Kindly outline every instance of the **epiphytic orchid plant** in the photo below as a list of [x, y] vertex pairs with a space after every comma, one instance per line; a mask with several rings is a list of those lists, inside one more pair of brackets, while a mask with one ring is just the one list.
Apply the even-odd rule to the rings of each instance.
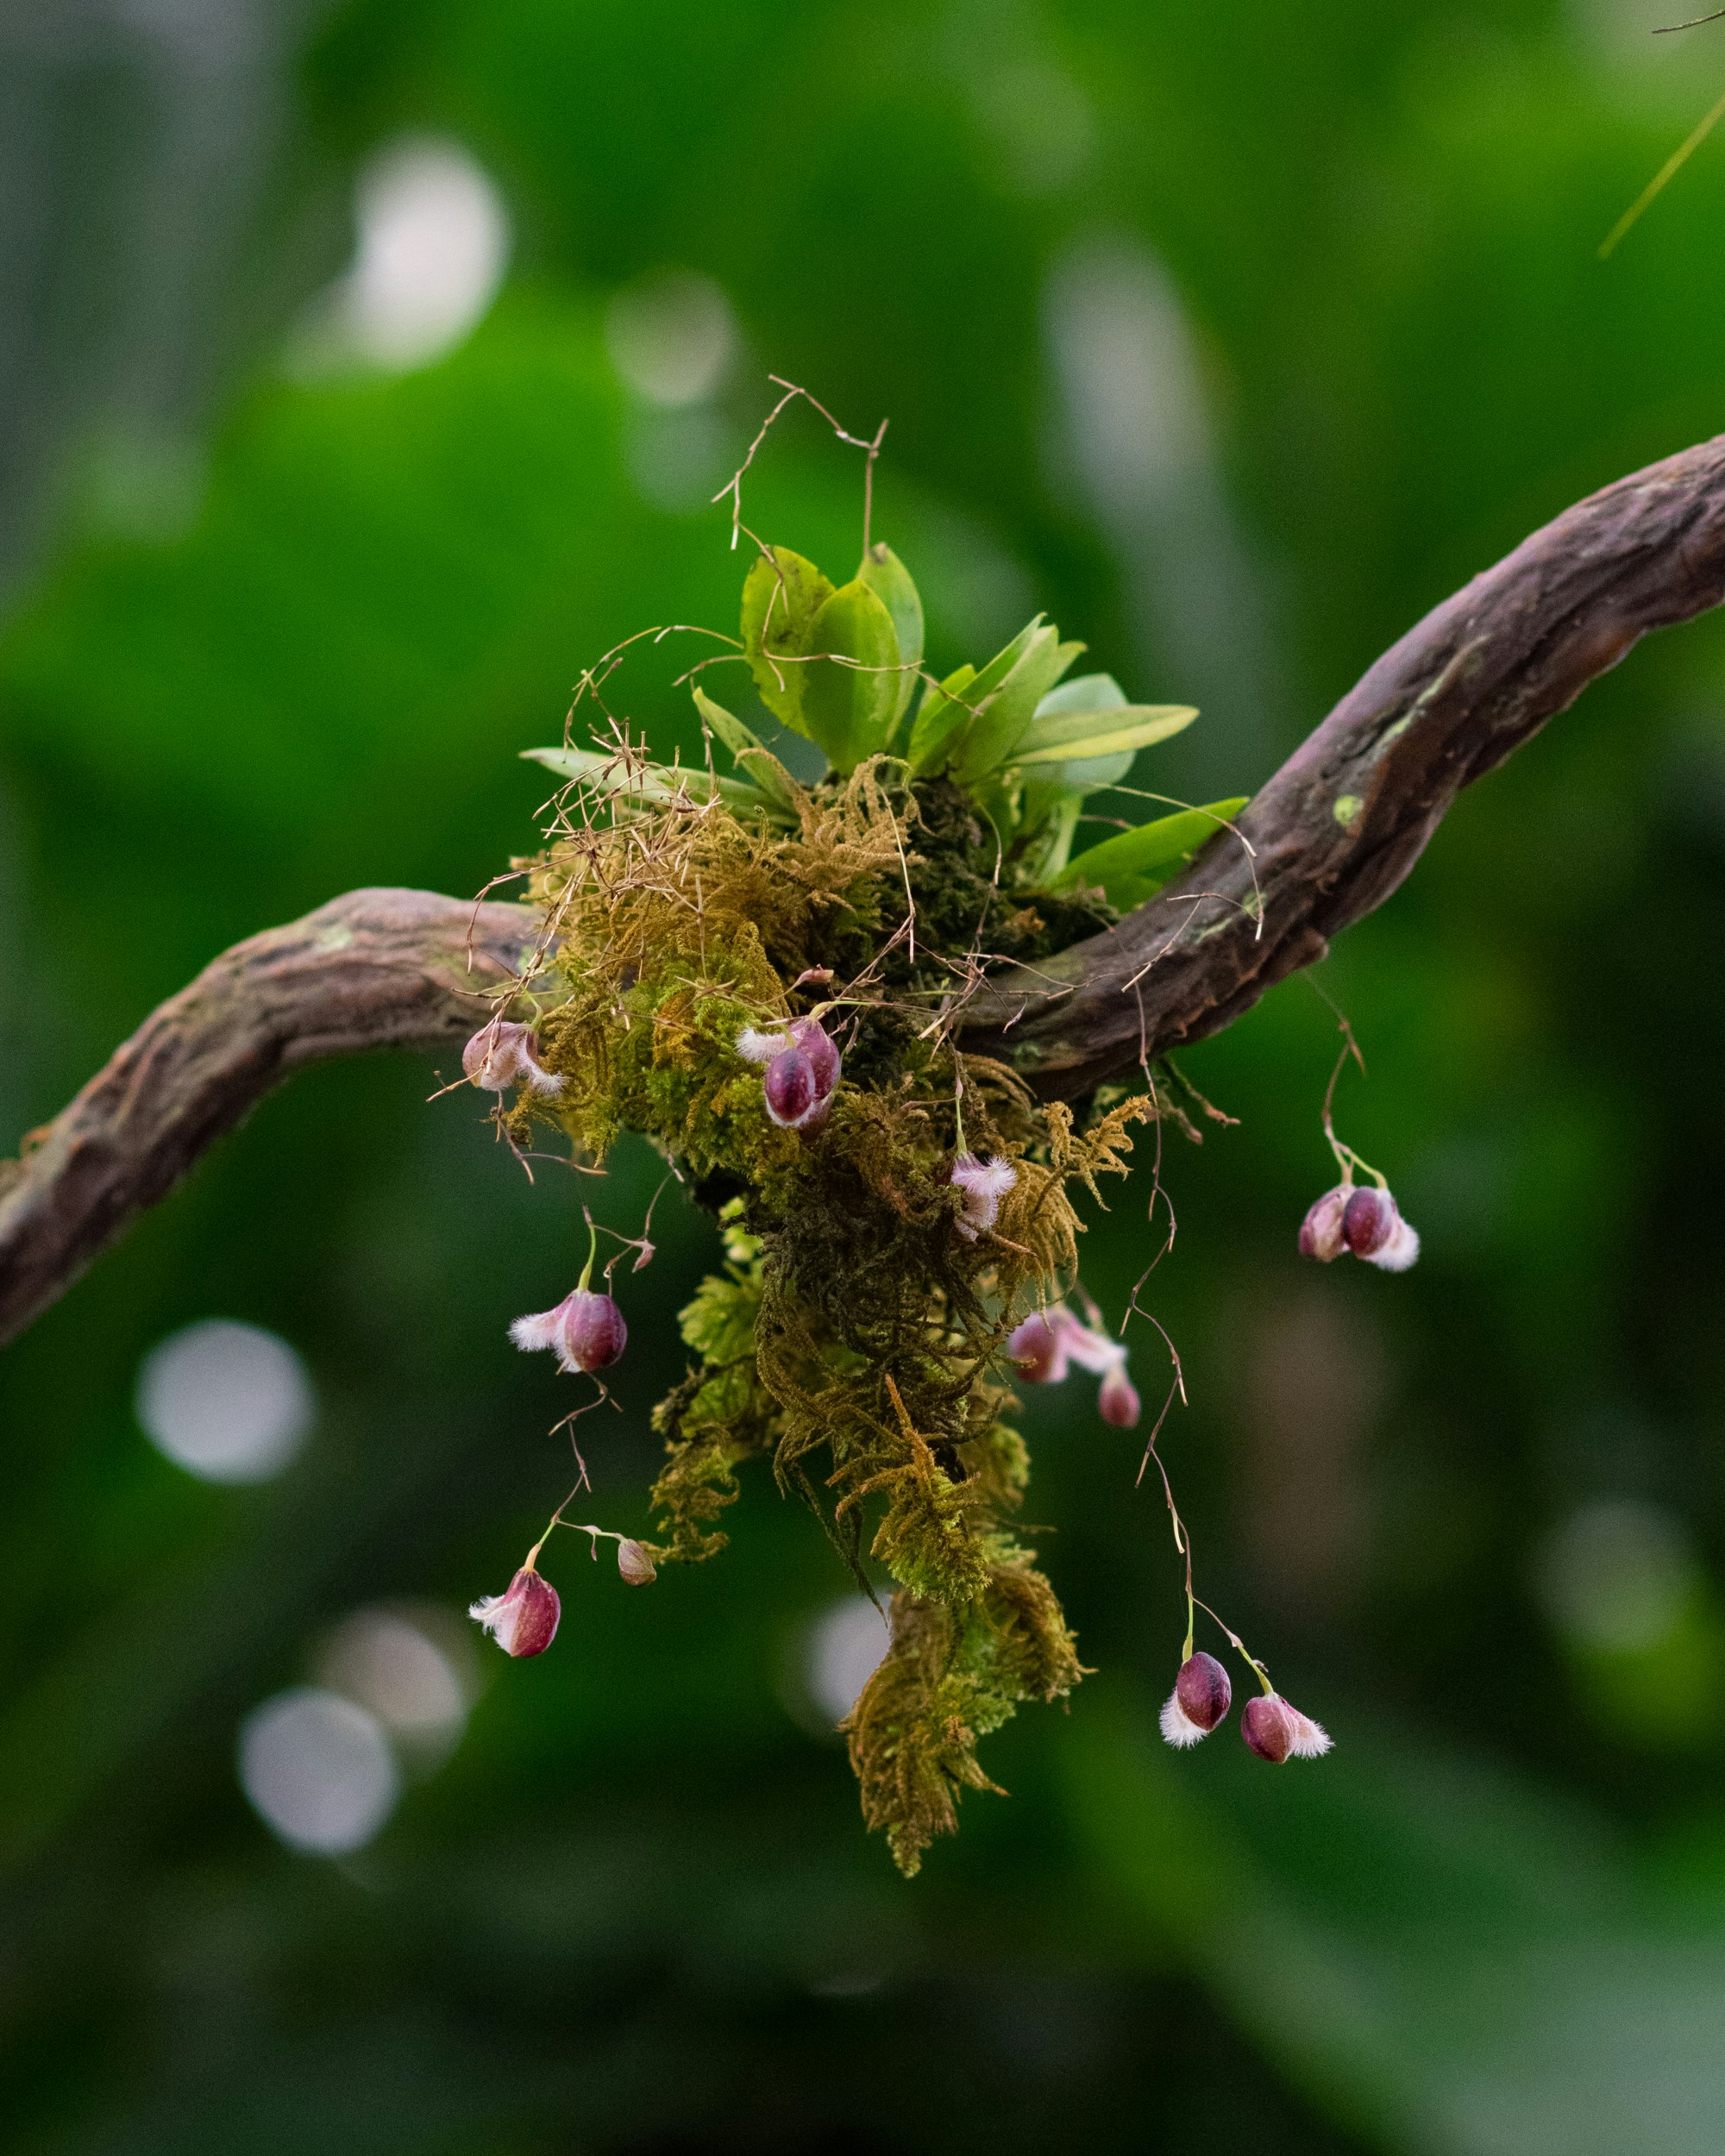
[[[861, 1583], [869, 1558], [894, 1579], [891, 1646], [845, 1722], [867, 1814], [910, 1872], [965, 1789], [989, 1789], [975, 1746], [1026, 1699], [1059, 1697], [1083, 1674], [1055, 1591], [1010, 1525], [1029, 1471], [1010, 1385], [1094, 1374], [1102, 1423], [1130, 1430], [1141, 1418], [1126, 1346], [1081, 1286], [1071, 1187], [1126, 1171], [1133, 1125], [1180, 1113], [1148, 1060], [1141, 1090], [1074, 1107], [1039, 1103], [1007, 1063], [961, 1046], [957, 1022], [994, 956], [1036, 964], [1146, 900], [1230, 825], [1242, 799], [1182, 808], [1074, 852], [1087, 801], [1122, 784], [1137, 755], [1193, 723], [1190, 705], [1132, 704], [1109, 674], [1071, 673], [1083, 649], [1038, 615], [986, 664], [925, 674], [923, 604], [904, 562], [867, 535], [857, 573], [838, 586], [797, 553], [756, 541], [733, 646], [766, 716], [752, 726], [693, 680], [706, 763], [658, 763], [599, 696], [611, 662], [586, 675], [597, 737], [527, 752], [564, 781], [530, 887], [546, 925], [530, 963], [468, 1045], [463, 1065], [474, 1085], [513, 1094], [501, 1125], [524, 1149], [536, 1123], [556, 1124], [590, 1164], [626, 1129], [644, 1134], [724, 1229], [727, 1261], [682, 1315], [691, 1367], [656, 1410], [668, 1457], [650, 1495], [656, 1539], [621, 1544], [650, 1567], [715, 1555], [742, 1468], [757, 1457], [818, 1513]], [[555, 1350], [566, 1371], [593, 1376], [622, 1354], [628, 1332], [616, 1300], [593, 1286], [588, 1266], [565, 1300], [512, 1326], [518, 1345]], [[1189, 1551], [1170, 1492], [1177, 1546], [1187, 1554], [1189, 1639], [1164, 1730], [1183, 1745], [1214, 1727], [1230, 1702], [1220, 1665], [1194, 1650]], [[550, 1645], [558, 1605], [536, 1568], [549, 1528], [507, 1590], [473, 1612], [515, 1656]], [[1247, 1744], [1275, 1761], [1327, 1747], [1251, 1661], [1264, 1689], [1242, 1722]], [[825, 775], [800, 780], [768, 737], [774, 722], [819, 748]]]
[[[519, 1143], [549, 1121], [592, 1167], [625, 1129], [644, 1133], [720, 1226], [724, 1259], [681, 1316], [689, 1367], [656, 1410], [667, 1457], [650, 1495], [654, 1539], [583, 1522], [630, 1584], [723, 1546], [722, 1519], [754, 1463], [806, 1501], [861, 1577], [865, 1557], [893, 1578], [892, 1647], [845, 1723], [868, 1815], [907, 1871], [985, 1777], [976, 1747], [1023, 1701], [1059, 1697], [1083, 1674], [1054, 1590], [1012, 1524], [1029, 1469], [1010, 1388], [1092, 1373], [1103, 1422], [1130, 1428], [1140, 1412], [1120, 1322], [1107, 1326], [1079, 1282], [1073, 1191], [1126, 1169], [1136, 1125], [1179, 1119], [1190, 1099], [1168, 1052], [1221, 1029], [1396, 889], [1458, 792], [1502, 761], [1647, 630], [1690, 618], [1725, 599], [1725, 439], [1700, 444], [1580, 501], [1435, 610], [1377, 661], [1251, 801], [1186, 808], [1077, 850], [1087, 800], [1191, 717], [1185, 707], [1135, 706], [1038, 619], [986, 665], [934, 680], [923, 672], [921, 608], [907, 571], [866, 530], [858, 575], [837, 588], [788, 550], [756, 543], [730, 657], [752, 680], [765, 715], [752, 725], [697, 688], [707, 755], [696, 768], [656, 762], [599, 700], [612, 661], [585, 676], [577, 711], [604, 718], [593, 738], [534, 753], [563, 780], [523, 905], [362, 889], [234, 948], [158, 1011], [0, 1176], [0, 1340], [16, 1336], [265, 1093], [305, 1062], [380, 1045], [468, 1044], [463, 1068]], [[1300, 1231], [1307, 1254], [1400, 1270], [1418, 1249], [1383, 1177], [1338, 1138], [1324, 1118], [1340, 1175]], [[624, 1313], [592, 1244], [580, 1282], [519, 1331], [591, 1388], [627, 1349]], [[1157, 1466], [1186, 1567], [1187, 1633], [1163, 1733], [1182, 1747], [1216, 1727], [1233, 1703], [1222, 1664], [1197, 1646], [1189, 1545], [1156, 1447], [1157, 1415], [1139, 1469]], [[537, 1567], [550, 1527], [506, 1589], [474, 1614], [518, 1658], [550, 1647], [559, 1605]], [[1247, 1745], [1270, 1761], [1314, 1756], [1329, 1742], [1218, 1620], [1258, 1681], [1240, 1723]], [[825, 774], [800, 780], [774, 749], [775, 724], [821, 746]], [[490, 983], [491, 1015], [475, 1030], [475, 987]]]

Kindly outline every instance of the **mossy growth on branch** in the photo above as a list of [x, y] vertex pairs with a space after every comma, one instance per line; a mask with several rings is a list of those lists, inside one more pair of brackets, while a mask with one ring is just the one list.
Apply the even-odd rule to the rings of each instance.
[[[691, 1365], [656, 1411], [667, 1457], [652, 1491], [656, 1563], [706, 1560], [724, 1548], [724, 1519], [754, 1463], [818, 1516], [859, 1583], [877, 1567], [893, 1580], [890, 1648], [844, 1723], [866, 1815], [910, 1874], [965, 1790], [990, 1789], [976, 1746], [1023, 1702], [1061, 1698], [1084, 1673], [1055, 1591], [1012, 1527], [1030, 1464], [1013, 1420], [1013, 1331], [1076, 1291], [1078, 1220], [1071, 1188], [1126, 1172], [1135, 1125], [1157, 1112], [1150, 1087], [1083, 1113], [1039, 1103], [1013, 1070], [962, 1052], [956, 1034], [969, 995], [998, 959], [1038, 960], [1106, 925], [1180, 868], [1239, 804], [1182, 812], [1071, 857], [1087, 794], [1122, 780], [1137, 750], [1188, 724], [1189, 709], [1132, 705], [1106, 674], [1066, 679], [1079, 650], [1038, 618], [990, 662], [936, 682], [923, 674], [921, 604], [904, 566], [878, 545], [842, 587], [786, 548], [760, 546], [747, 574], [736, 652], [771, 716], [825, 750], [827, 775], [802, 784], [757, 733], [696, 686], [709, 756], [705, 768], [657, 765], [599, 698], [612, 661], [583, 680], [604, 719], [592, 743], [530, 753], [564, 779], [543, 851], [524, 867], [545, 928], [511, 1009], [531, 1025], [543, 1083], [521, 1088], [504, 1126], [524, 1147], [537, 1120], [559, 1124], [580, 1157], [599, 1163], [621, 1131], [643, 1133], [723, 1228], [725, 1261], [681, 1314]], [[1103, 1368], [1121, 1369], [1125, 1350], [1093, 1330]]]

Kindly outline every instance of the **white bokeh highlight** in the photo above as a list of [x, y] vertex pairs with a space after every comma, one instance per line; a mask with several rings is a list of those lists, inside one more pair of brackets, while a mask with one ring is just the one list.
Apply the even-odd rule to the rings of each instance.
[[456, 1654], [432, 1636], [428, 1625], [401, 1610], [383, 1608], [358, 1610], [338, 1626], [319, 1658], [318, 1675], [323, 1685], [368, 1711], [394, 1739], [416, 1746], [444, 1750], [459, 1739], [465, 1726], [470, 1696], [467, 1670], [457, 1666]]
[[890, 1643], [889, 1629], [882, 1613], [865, 1596], [853, 1595], [829, 1607], [812, 1621], [806, 1638], [804, 1681], [812, 1704], [827, 1722], [836, 1725], [848, 1714], [868, 1680], [884, 1657]]
[[316, 1420], [316, 1395], [304, 1363], [286, 1341], [260, 1327], [232, 1320], [210, 1319], [188, 1326], [157, 1344], [141, 1364], [135, 1391], [136, 1418], [153, 1444], [170, 1461], [200, 1479], [222, 1484], [263, 1482], [280, 1472], [299, 1451]]
[[1535, 1554], [1534, 1581], [1541, 1601], [1558, 1632], [1577, 1645], [1603, 1653], [1641, 1653], [1658, 1648], [1673, 1633], [1702, 1582], [1700, 1567], [1688, 1529], [1681, 1518], [1662, 1507], [1632, 1499], [1593, 1501], [1578, 1509], [1548, 1532]]
[[1128, 234], [1080, 233], [1051, 262], [1043, 299], [1044, 326], [1058, 402], [1057, 438], [1080, 503], [1092, 511], [1116, 559], [1144, 664], [1208, 714], [1196, 755], [1249, 769], [1270, 745], [1269, 716], [1283, 708], [1284, 669], [1276, 642], [1264, 583], [1229, 498], [1201, 337], [1164, 264]]
[[284, 1843], [302, 1852], [327, 1856], [350, 1854], [367, 1844], [386, 1822], [397, 1799], [400, 1782], [386, 1734], [377, 1718], [353, 1701], [321, 1688], [305, 1687], [279, 1694], [255, 1708], [241, 1727], [237, 1769], [243, 1792], [267, 1826]]
[[355, 185], [356, 252], [349, 270], [315, 303], [288, 358], [295, 371], [314, 376], [358, 365], [395, 373], [430, 365], [461, 343], [485, 317], [501, 285], [511, 253], [511, 230], [506, 204], [495, 181], [461, 143], [442, 137], [412, 136], [386, 145], [364, 165]]
[[607, 309], [605, 325], [606, 347], [615, 370], [627, 389], [644, 403], [666, 409], [681, 409], [706, 402], [722, 387], [737, 347], [736, 323], [725, 293], [712, 278], [696, 272], [672, 268], [655, 272], [615, 293]]

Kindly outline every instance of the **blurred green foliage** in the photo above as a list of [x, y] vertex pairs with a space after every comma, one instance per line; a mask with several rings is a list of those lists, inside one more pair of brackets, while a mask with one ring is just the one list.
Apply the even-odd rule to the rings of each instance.
[[[9, 2147], [34, 2152], [956, 2149], [1007, 2145], [1698, 2156], [1725, 2134], [1725, 1720], [1721, 1717], [1721, 899], [1725, 896], [1725, 639], [1707, 622], [1651, 645], [1451, 817], [1409, 885], [1321, 970], [1366, 1049], [1339, 1119], [1427, 1236], [1406, 1279], [1299, 1268], [1292, 1232], [1329, 1174], [1318, 1124], [1335, 1021], [1297, 980], [1188, 1066], [1238, 1125], [1166, 1163], [1180, 1237], [1151, 1285], [1192, 1393], [1165, 1440], [1213, 1599], [1339, 1740], [1325, 1765], [1269, 1777], [1231, 1736], [1176, 1762], [1151, 1742], [1180, 1639], [1178, 1578], [1158, 1501], [1076, 1396], [1030, 1401], [1043, 1547], [1100, 1677], [996, 1740], [1004, 1783], [909, 1890], [862, 1836], [842, 1752], [781, 1703], [804, 1625], [845, 1586], [806, 1520], [755, 1487], [720, 1564], [635, 1595], [566, 1553], [564, 1632], [541, 1662], [496, 1666], [462, 1745], [365, 1852], [334, 1864], [278, 1846], [235, 1786], [235, 1728], [356, 1605], [495, 1590], [563, 1488], [565, 1387], [504, 1337], [574, 1279], [580, 1191], [508, 1163], [474, 1104], [406, 1061], [315, 1071], [267, 1106], [0, 1363], [10, 1483], [0, 1526], [0, 1932]], [[468, 342], [417, 372], [296, 374], [280, 354], [331, 253], [259, 249], [221, 334], [229, 384], [185, 499], [116, 515], [112, 486], [74, 504], [0, 640], [0, 1094], [9, 1143], [51, 1113], [141, 1016], [224, 943], [362, 881], [475, 890], [530, 842], [542, 780], [514, 752], [552, 736], [579, 668], [646, 624], [732, 621], [737, 566], [711, 493], [748, 443], [774, 370], [809, 385], [856, 430], [892, 416], [875, 519], [921, 584], [935, 669], [993, 648], [1040, 605], [1136, 699], [1205, 706], [1148, 781], [1191, 796], [1248, 789], [1418, 613], [1579, 492], [1717, 429], [1725, 373], [1725, 149], [1700, 154], [1606, 266], [1596, 241], [1716, 91], [1725, 41], [1659, 40], [1632, 0], [1209, 9], [1003, 0], [641, 9], [611, 0], [349, 0], [297, 49], [260, 230], [336, 229], [353, 170], [402, 130], [453, 135], [498, 179], [516, 227], [511, 279]], [[323, 1407], [304, 1458], [256, 1490], [199, 1485], [147, 1448], [130, 1405], [140, 1356], [176, 1326], [216, 1313], [272, 1326], [307, 1357]], [[612, 297], [669, 266], [716, 278], [740, 325], [741, 354], [693, 423], [629, 391], [607, 352]], [[712, 1233], [666, 1200], [653, 1269], [630, 1281], [620, 1413], [583, 1426], [608, 1524], [640, 1526], [650, 1403]], [[1691, 1550], [1669, 1633], [1604, 1645], [1553, 1553], [1575, 1516], [1606, 1500], [1653, 1508]], [[793, 414], [748, 482], [750, 522], [818, 561], [854, 558], [861, 461]], [[1156, 1244], [1139, 1190], [1094, 1224], [1086, 1281], [1113, 1314]], [[658, 749], [694, 738], [669, 645], [620, 678]], [[655, 1175], [627, 1156], [599, 1202], [633, 1233]], [[1134, 1369], [1158, 1402], [1164, 1364], [1145, 1331]]]

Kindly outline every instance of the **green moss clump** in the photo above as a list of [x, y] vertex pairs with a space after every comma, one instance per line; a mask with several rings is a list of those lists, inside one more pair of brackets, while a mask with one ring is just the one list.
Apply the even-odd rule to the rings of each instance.
[[[1061, 1696], [1082, 1672], [1054, 1589], [1003, 1525], [1021, 1498], [1029, 1467], [1000, 1377], [1007, 1336], [1027, 1311], [1070, 1284], [1078, 1225], [1065, 1185], [1123, 1167], [1144, 1100], [1122, 1100], [1082, 1137], [1063, 1107], [1044, 1111], [1009, 1069], [955, 1052], [939, 1014], [978, 943], [1029, 955], [1100, 917], [1095, 908], [1026, 904], [985, 874], [983, 834], [958, 789], [944, 780], [910, 788], [884, 758], [806, 790], [780, 774], [796, 825], [752, 824], [718, 800], [637, 801], [624, 763], [607, 799], [586, 795], [531, 872], [551, 932], [538, 1030], [544, 1062], [564, 1082], [554, 1101], [534, 1096], [512, 1112], [522, 1135], [533, 1115], [555, 1115], [579, 1149], [598, 1160], [622, 1130], [643, 1131], [721, 1215], [727, 1263], [699, 1288], [681, 1320], [694, 1362], [655, 1414], [668, 1454], [652, 1494], [659, 1562], [715, 1556], [744, 1464], [764, 1457], [779, 1483], [814, 1509], [863, 1585], [869, 1558], [894, 1577], [893, 1645], [846, 1726], [866, 1812], [908, 1873], [933, 1835], [951, 1830], [961, 1791], [990, 1788], [975, 1747], [1023, 1702]], [[760, 1069], [738, 1051], [744, 1028], [771, 1031], [812, 1014], [844, 1044], [844, 1078], [819, 1129], [783, 1130], [767, 1116]], [[1001, 1157], [1015, 1172], [991, 1232], [966, 1234], [952, 1167], [961, 1151]]]

